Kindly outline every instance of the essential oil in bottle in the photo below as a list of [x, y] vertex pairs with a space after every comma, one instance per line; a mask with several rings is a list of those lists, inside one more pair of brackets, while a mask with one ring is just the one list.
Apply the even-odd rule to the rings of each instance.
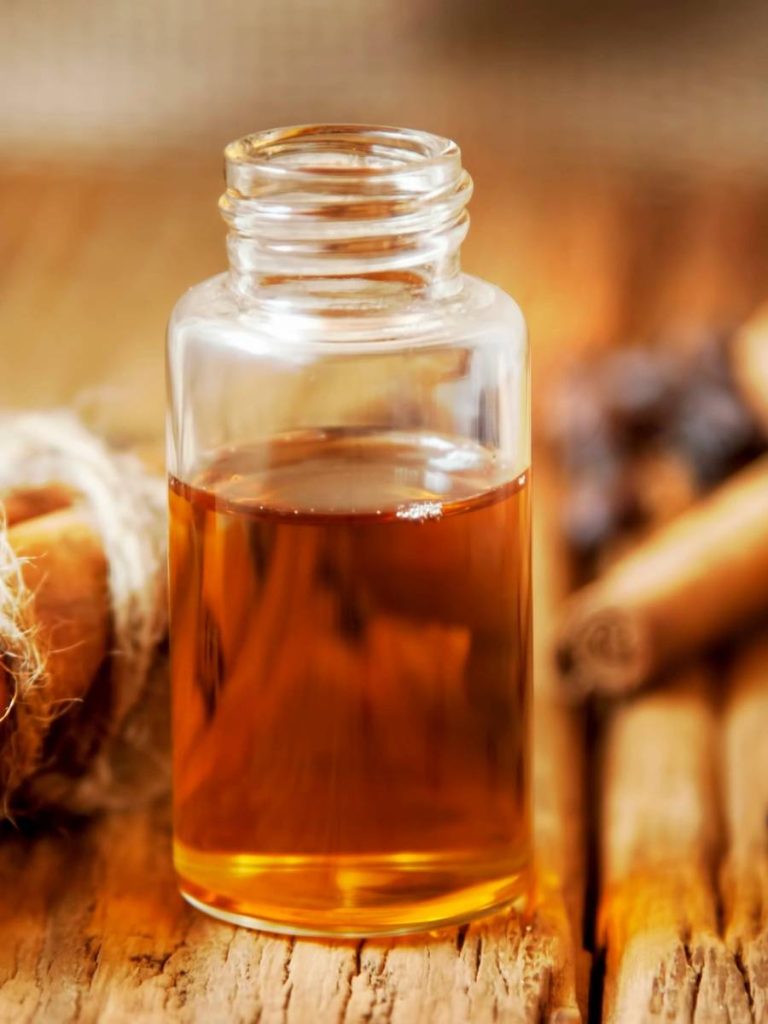
[[[396, 931], [428, 917], [437, 921], [461, 918], [477, 906], [492, 907], [520, 890], [522, 870], [528, 859], [527, 732], [524, 716], [529, 670], [529, 499], [527, 474], [499, 485], [485, 453], [440, 437], [342, 434], [332, 437], [296, 436], [275, 440], [267, 447], [223, 451], [191, 484], [171, 481], [171, 560], [174, 711], [176, 860], [186, 895], [231, 914], [331, 932]], [[454, 463], [465, 468], [448, 476], [440, 467]]]

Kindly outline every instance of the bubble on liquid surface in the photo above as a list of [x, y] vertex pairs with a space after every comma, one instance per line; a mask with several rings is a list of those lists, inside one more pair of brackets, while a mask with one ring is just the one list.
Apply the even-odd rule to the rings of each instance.
[[398, 507], [395, 516], [399, 519], [414, 521], [420, 521], [439, 518], [442, 516], [442, 503], [437, 501], [421, 501]]

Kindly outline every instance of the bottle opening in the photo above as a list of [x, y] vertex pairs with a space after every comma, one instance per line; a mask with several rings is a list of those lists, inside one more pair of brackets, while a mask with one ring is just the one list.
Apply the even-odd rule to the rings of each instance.
[[468, 228], [467, 204], [472, 192], [471, 178], [462, 167], [459, 147], [449, 139], [410, 129], [352, 125], [312, 125], [262, 131], [231, 143], [225, 150], [227, 187], [219, 206], [230, 230], [228, 245], [234, 285], [245, 292], [276, 278], [370, 277], [388, 272], [410, 270], [423, 285], [445, 284], [458, 274], [458, 250]]
[[[461, 157], [459, 147], [449, 139], [416, 130], [358, 125], [309, 125], [258, 132], [235, 141], [226, 147], [227, 184], [242, 194], [250, 195], [270, 178], [274, 180], [292, 175], [303, 178], [307, 185], [318, 178], [325, 182], [334, 177], [348, 185], [355, 183], [377, 187], [393, 186], [397, 189], [420, 190], [440, 181], [453, 182], [461, 172]], [[401, 177], [404, 172], [418, 171], [416, 176]]]

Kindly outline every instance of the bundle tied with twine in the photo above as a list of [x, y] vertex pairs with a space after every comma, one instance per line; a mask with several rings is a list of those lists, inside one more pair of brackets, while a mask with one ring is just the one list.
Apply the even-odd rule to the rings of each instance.
[[[112, 452], [69, 413], [59, 412], [0, 416], [0, 779], [0, 811], [7, 817], [53, 808], [83, 814], [124, 805], [167, 786], [167, 674], [164, 656], [157, 651], [166, 631], [165, 562], [166, 515], [164, 481], [148, 472], [134, 455]], [[24, 494], [30, 509], [20, 515], [11, 512]]]

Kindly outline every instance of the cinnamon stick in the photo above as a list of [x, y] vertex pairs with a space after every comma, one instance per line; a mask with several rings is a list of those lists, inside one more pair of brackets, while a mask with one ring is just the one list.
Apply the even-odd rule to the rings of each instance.
[[749, 1000], [737, 961], [718, 935], [718, 904], [715, 881], [719, 838], [716, 767], [712, 753], [717, 740], [716, 717], [706, 675], [696, 668], [676, 677], [665, 690], [637, 695], [633, 701], [613, 708], [604, 735], [601, 802], [600, 845], [602, 881], [598, 920], [599, 938], [607, 954], [603, 1007], [606, 1024], [644, 1024], [652, 1019], [683, 1023], [725, 1020], [751, 1024]]
[[107, 585], [107, 565], [100, 538], [82, 508], [74, 507], [18, 522], [8, 530], [8, 537], [12, 548], [21, 561], [23, 580], [32, 596], [27, 622], [45, 662], [45, 684], [35, 686], [33, 693], [21, 694], [10, 704], [13, 691], [8, 666], [0, 671], [4, 714], [0, 734], [0, 797], [7, 802], [12, 792], [29, 778], [39, 765], [45, 741], [53, 723], [68, 706], [84, 697], [107, 653], [110, 624], [110, 606]]
[[585, 726], [582, 709], [567, 706], [560, 697], [552, 656], [554, 622], [569, 585], [570, 564], [556, 513], [562, 482], [546, 458], [538, 459], [535, 481], [535, 514], [533, 519], [534, 673], [532, 748], [533, 771], [534, 843], [540, 893], [539, 916], [552, 930], [551, 1007], [560, 1009], [548, 1019], [566, 1024], [579, 1006], [585, 1021], [591, 959], [582, 942], [587, 868], [586, 847], [587, 816]]
[[10, 527], [22, 521], [44, 515], [69, 506], [73, 503], [75, 496], [69, 488], [59, 484], [51, 484], [43, 487], [18, 488], [6, 493], [0, 493], [0, 503], [4, 509], [6, 526]]
[[719, 638], [768, 607], [768, 455], [730, 479], [707, 498], [668, 523], [616, 561], [602, 577], [575, 594], [567, 605], [556, 648], [563, 684], [572, 695], [582, 696], [592, 691], [619, 693], [633, 690], [664, 669]]
[[768, 303], [760, 308], [741, 328], [734, 339], [731, 351], [731, 366], [734, 379], [743, 398], [767, 436], [768, 434]]
[[755, 1022], [768, 1020], [768, 743], [768, 634], [764, 631], [738, 655], [731, 674], [729, 695], [723, 721], [723, 787], [729, 848], [722, 884], [725, 913], [725, 939], [742, 971], [750, 994]]
[[107, 650], [110, 614], [107, 584], [107, 564], [101, 540], [83, 509], [72, 507], [19, 523], [9, 530], [9, 539], [17, 556], [23, 560], [22, 569], [25, 583], [33, 595], [33, 607], [38, 643], [47, 654], [49, 680], [48, 692], [52, 701], [78, 698], [85, 692]]

